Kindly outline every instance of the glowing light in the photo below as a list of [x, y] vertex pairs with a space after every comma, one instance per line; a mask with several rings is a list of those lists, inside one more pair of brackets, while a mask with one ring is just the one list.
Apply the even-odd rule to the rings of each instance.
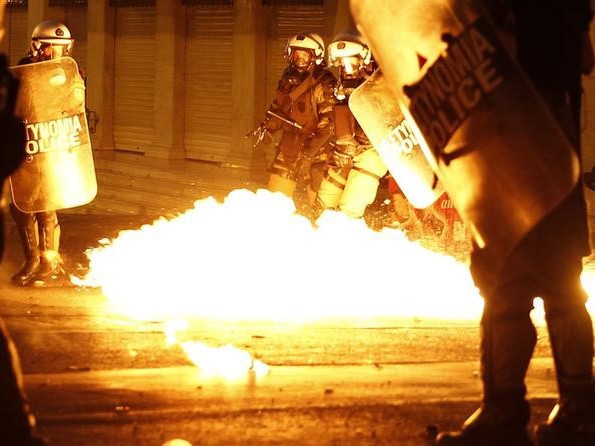
[[202, 342], [188, 341], [180, 340], [179, 333], [189, 329], [189, 323], [185, 320], [168, 321], [165, 325], [166, 345], [180, 345], [187, 356], [201, 371], [203, 378], [220, 377], [230, 380], [239, 380], [251, 374], [255, 378], [261, 378], [265, 376], [269, 373], [269, 367], [264, 363], [252, 357], [250, 353], [241, 350], [234, 347], [229, 344], [221, 347], [212, 347]]
[[162, 219], [135, 231], [122, 231], [114, 241], [89, 252], [91, 273], [85, 281], [102, 287], [104, 293], [119, 310], [132, 317], [141, 319], [182, 320], [195, 317], [223, 320], [246, 320], [308, 322], [329, 318], [415, 317], [464, 320], [477, 319], [483, 306], [466, 266], [445, 255], [432, 252], [409, 240], [399, 230], [370, 231], [363, 220], [354, 220], [336, 212], [325, 212], [319, 221], [319, 229], [314, 229], [306, 218], [296, 215], [292, 202], [282, 195], [263, 190], [254, 193], [244, 190], [230, 192], [223, 205], [209, 199], [196, 202], [195, 208], [171, 221]]
[[192, 444], [185, 440], [181, 439], [172, 439], [174, 440], [170, 440], [163, 444], [163, 446], [192, 446]]
[[66, 73], [63, 69], [59, 68], [55, 68], [52, 72], [49, 82], [52, 86], [58, 86], [63, 85], [66, 81]]
[[352, 66], [353, 60], [353, 58], [351, 57], [344, 57], [343, 60], [343, 66], [345, 70], [346, 74], [350, 75], [354, 73], [355, 71], [355, 69], [353, 65]]
[[581, 275], [581, 282], [584, 289], [588, 295], [589, 299], [586, 305], [589, 312], [592, 316], [595, 315], [595, 303], [593, 298], [592, 300], [592, 296], [595, 296], [595, 263], [589, 261], [585, 266]]
[[[100, 240], [100, 247], [89, 251], [90, 273], [83, 283], [100, 286], [114, 308], [132, 318], [165, 321], [166, 343], [180, 346], [205, 375], [236, 379], [250, 375], [260, 378], [268, 373], [268, 367], [250, 355], [229, 345], [215, 347], [182, 338], [190, 319], [273, 321], [305, 323], [327, 319], [354, 318], [363, 321], [379, 318], [416, 318], [446, 320], [477, 320], [481, 314], [483, 303], [471, 279], [467, 266], [446, 255], [430, 251], [407, 239], [401, 231], [391, 229], [375, 232], [368, 229], [363, 220], [353, 220], [340, 213], [326, 211], [320, 219], [318, 229], [313, 228], [308, 220], [296, 214], [292, 201], [281, 194], [260, 189], [256, 194], [243, 189], [231, 192], [222, 205], [211, 198], [195, 202], [194, 209], [170, 221], [162, 219], [133, 231], [122, 231], [115, 240]], [[583, 271], [582, 282], [589, 295], [595, 293], [595, 264]], [[533, 320], [542, 321], [542, 311], [538, 301]], [[595, 308], [591, 300], [588, 304], [591, 314]]]
[[201, 342], [188, 342], [181, 343], [181, 346], [189, 358], [203, 373], [207, 377], [223, 377], [229, 380], [235, 380], [240, 379], [248, 373], [254, 374], [256, 378], [261, 378], [265, 376], [269, 373], [269, 367], [261, 361], [255, 359], [247, 352], [236, 348], [228, 344], [222, 347], [211, 347]]

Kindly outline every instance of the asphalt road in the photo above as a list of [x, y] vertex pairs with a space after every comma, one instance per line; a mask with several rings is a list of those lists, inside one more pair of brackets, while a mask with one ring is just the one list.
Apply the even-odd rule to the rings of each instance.
[[[99, 289], [82, 288], [35, 290], [16, 288], [9, 283], [9, 273], [18, 267], [20, 255], [14, 227], [8, 226], [8, 252], [0, 270], [0, 313], [11, 331], [20, 353], [28, 392], [42, 432], [54, 445], [159, 445], [179, 437], [195, 445], [425, 445], [425, 427], [431, 422], [449, 430], [456, 427], [474, 408], [481, 389], [478, 377], [476, 322], [460, 323], [415, 320], [327, 321], [305, 325], [269, 323], [216, 323], [206, 320], [193, 320], [188, 337], [216, 346], [229, 343], [246, 350], [271, 366], [269, 374], [259, 379], [247, 375], [237, 382], [207, 377], [191, 364], [178, 345], [166, 345], [162, 321], [133, 321], [113, 311]], [[97, 239], [114, 236], [119, 229], [135, 227], [147, 221], [109, 217], [69, 216], [62, 219], [65, 258], [71, 271], [85, 270], [84, 248], [97, 245]], [[535, 407], [534, 422], [544, 420], [556, 391], [546, 334], [541, 328], [538, 346], [527, 383]]]

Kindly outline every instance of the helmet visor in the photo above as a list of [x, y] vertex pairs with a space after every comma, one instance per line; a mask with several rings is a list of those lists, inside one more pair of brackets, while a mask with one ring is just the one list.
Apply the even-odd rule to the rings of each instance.
[[341, 65], [345, 74], [348, 75], [357, 75], [361, 66], [361, 58], [357, 56], [349, 56], [341, 58]]
[[69, 45], [57, 44], [46, 43], [42, 42], [39, 46], [39, 54], [41, 59], [45, 60], [49, 60], [67, 56], [69, 55]]

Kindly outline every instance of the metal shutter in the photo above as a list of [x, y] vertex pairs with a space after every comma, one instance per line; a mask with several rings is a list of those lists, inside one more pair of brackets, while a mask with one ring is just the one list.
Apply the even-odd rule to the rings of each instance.
[[277, 85], [282, 73], [286, 66], [286, 61], [283, 56], [283, 51], [290, 35], [302, 32], [303, 33], [313, 32], [322, 35], [324, 34], [324, 9], [322, 5], [308, 6], [270, 6], [271, 10], [270, 18], [267, 31], [267, 56], [266, 93], [267, 105], [271, 103], [274, 98]]
[[30, 37], [27, 31], [27, 25], [28, 15], [27, 8], [23, 7], [13, 7], [5, 9], [7, 10], [4, 12], [8, 14], [9, 26], [9, 46], [8, 53], [10, 65], [16, 65], [27, 53], [29, 49]]
[[229, 155], [231, 139], [232, 95], [233, 46], [233, 8], [228, 6], [187, 7], [186, 39], [185, 112], [185, 128], [184, 139], [187, 158], [217, 161], [226, 161]]
[[74, 44], [73, 57], [84, 71], [87, 65], [87, 9], [83, 7], [65, 7], [65, 23], [75, 40]]
[[114, 116], [114, 140], [116, 149], [141, 152], [145, 152], [148, 145], [152, 143], [154, 130], [154, 96], [155, 60], [154, 56], [156, 16], [154, 7], [138, 7], [134, 8], [116, 8], [115, 67], [114, 98], [115, 105]]

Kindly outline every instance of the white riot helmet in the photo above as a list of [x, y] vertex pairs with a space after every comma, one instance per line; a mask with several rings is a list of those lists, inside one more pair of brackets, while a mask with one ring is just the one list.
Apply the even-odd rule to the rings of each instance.
[[[312, 66], [312, 62], [316, 65], [320, 65], [324, 62], [325, 50], [325, 45], [321, 36], [315, 33], [300, 34], [291, 35], [287, 42], [284, 51], [284, 56], [289, 62], [293, 66], [300, 71], [304, 71], [308, 69]], [[310, 60], [296, 57], [305, 52], [310, 54]]]
[[34, 29], [31, 36], [31, 43], [30, 50], [32, 56], [45, 60], [53, 59], [59, 57], [70, 56], [74, 40], [65, 24], [56, 20], [46, 20], [38, 24]]
[[347, 32], [338, 34], [328, 48], [328, 57], [330, 66], [341, 67], [349, 71], [354, 70], [359, 70], [370, 67], [372, 60], [372, 54], [370, 49], [361, 36]]
[[328, 51], [329, 65], [340, 69], [334, 92], [336, 98], [341, 101], [345, 100], [373, 70], [373, 60], [371, 50], [360, 35], [348, 32], [344, 32], [337, 35], [329, 46]]

